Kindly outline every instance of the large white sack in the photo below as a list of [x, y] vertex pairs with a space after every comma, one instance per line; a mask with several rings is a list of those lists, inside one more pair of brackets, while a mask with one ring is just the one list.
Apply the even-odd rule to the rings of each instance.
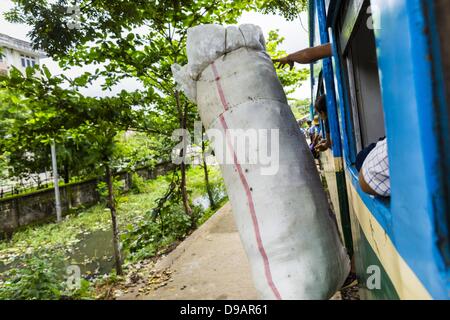
[[190, 100], [195, 102], [196, 100], [197, 89], [196, 86], [196, 81], [191, 78], [189, 74], [189, 66], [187, 65], [182, 67], [177, 64], [172, 64], [171, 69], [178, 90], [182, 91]]
[[[234, 27], [230, 33], [234, 38], [230, 43], [252, 43], [254, 47], [234, 46], [235, 50], [219, 56], [215, 47], [214, 55], [205, 54], [205, 61], [194, 60], [201, 56], [199, 52], [189, 58], [189, 66], [193, 58], [196, 67], [205, 66], [198, 74], [192, 74], [196, 80], [196, 98], [203, 124], [211, 134], [216, 155], [229, 151], [233, 159], [231, 164], [220, 164], [239, 232], [251, 266], [255, 286], [263, 299], [328, 299], [340, 288], [349, 272], [350, 266], [346, 251], [340, 241], [334, 219], [330, 213], [327, 198], [305, 139], [300, 132], [270, 58], [264, 51], [264, 41], [260, 28], [245, 26], [239, 36]], [[232, 137], [227, 129], [242, 129], [277, 130], [279, 137], [278, 170], [272, 170], [261, 164], [247, 164], [243, 160], [247, 156], [233, 150]], [[188, 52], [196, 52], [192, 47], [209, 48], [219, 43], [213, 37], [221, 33], [216, 25], [212, 33], [203, 33], [211, 27], [192, 29], [187, 38]], [[220, 131], [226, 139], [217, 138]], [[275, 145], [270, 145], [271, 151], [276, 151]], [[213, 61], [207, 60], [213, 56], [217, 56]]]

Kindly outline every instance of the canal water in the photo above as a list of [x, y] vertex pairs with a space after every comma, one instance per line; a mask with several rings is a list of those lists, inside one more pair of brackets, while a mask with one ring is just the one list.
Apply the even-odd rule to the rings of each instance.
[[[68, 252], [68, 265], [76, 265], [80, 267], [81, 274], [88, 278], [92, 276], [107, 274], [111, 272], [114, 267], [114, 251], [112, 241], [112, 230], [111, 228], [107, 230], [100, 230], [84, 234], [80, 236], [80, 240], [74, 248]], [[204, 195], [193, 200], [193, 204], [200, 207], [204, 210], [207, 210], [210, 206], [210, 202], [208, 196]], [[17, 266], [20, 262], [20, 257], [10, 264], [4, 264], [4, 262], [0, 261], [0, 273], [1, 273]], [[224, 194], [219, 197], [225, 196], [225, 192]]]
[[[68, 257], [67, 261], [67, 265], [76, 265], [80, 267], [81, 273], [88, 277], [91, 275], [108, 274], [114, 267], [112, 237], [112, 229], [107, 230], [100, 230], [85, 234], [80, 237], [80, 240], [75, 247], [70, 250], [66, 255]], [[2, 261], [0, 261], [0, 273], [16, 267], [21, 263], [21, 258], [17, 258], [13, 262], [6, 264]]]

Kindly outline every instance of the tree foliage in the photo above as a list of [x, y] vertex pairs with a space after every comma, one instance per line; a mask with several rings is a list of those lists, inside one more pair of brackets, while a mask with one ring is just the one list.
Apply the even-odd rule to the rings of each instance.
[[284, 1], [286, 0], [262, 0], [257, 2], [256, 6], [260, 11], [264, 13], [277, 14], [281, 15], [288, 20], [293, 20], [298, 18], [299, 14], [307, 8], [308, 0]]
[[[290, 69], [283, 68], [277, 65], [276, 68], [277, 74], [288, 96], [301, 86], [303, 81], [307, 80], [310, 73], [308, 68], [288, 70]], [[277, 30], [270, 30], [268, 38], [266, 44], [266, 49], [269, 55], [274, 59], [286, 56], [288, 54], [283, 50], [278, 50], [279, 46], [284, 42], [285, 38], [280, 36]]]
[[310, 113], [310, 109], [311, 103], [310, 99], [295, 99], [291, 101], [290, 105], [293, 112], [296, 118], [297, 119], [301, 119], [309, 115]]
[[[234, 24], [244, 11], [256, 10], [279, 13], [290, 19], [295, 18], [305, 5], [305, 1], [249, 0], [175, 0], [169, 1], [147, 0], [77, 0], [79, 12], [68, 12], [73, 3], [69, 0], [13, 0], [15, 6], [6, 16], [9, 21], [27, 23], [31, 28], [30, 36], [35, 49], [43, 50], [65, 69], [95, 65], [95, 72], [84, 72], [72, 80], [65, 76], [52, 76], [46, 67], [27, 68], [25, 76], [14, 68], [8, 77], [0, 78], [0, 91], [8, 94], [0, 96], [5, 101], [0, 108], [0, 115], [6, 115], [1, 127], [0, 155], [20, 159], [26, 169], [32, 166], [25, 157], [31, 156], [33, 164], [41, 166], [36, 159], [48, 163], [47, 152], [49, 145], [54, 141], [60, 146], [62, 162], [72, 168], [86, 168], [92, 164], [93, 170], [104, 169], [109, 192], [108, 205], [111, 210], [117, 263], [120, 259], [114, 197], [112, 186], [111, 167], [135, 167], [142, 157], [150, 161], [169, 157], [176, 142], [171, 140], [172, 132], [179, 128], [192, 130], [194, 122], [198, 116], [196, 108], [174, 85], [171, 69], [173, 63], [185, 64], [187, 59], [185, 50], [187, 30], [196, 25], [209, 23]], [[140, 89], [133, 92], [121, 91], [118, 95], [101, 98], [81, 96], [79, 89], [90, 85], [100, 78], [103, 90], [110, 90], [126, 79], [134, 79], [141, 85]], [[150, 136], [152, 152], [136, 152], [118, 144], [118, 134], [131, 130]], [[186, 166], [183, 162], [180, 166], [180, 178], [173, 198], [182, 200], [178, 204], [190, 218], [190, 227], [195, 227], [197, 219], [190, 203], [186, 185]], [[289, 94], [308, 73], [302, 70], [289, 72], [281, 69], [277, 71]], [[268, 41], [268, 51], [275, 57], [284, 54], [276, 48], [284, 40], [275, 32], [271, 32]]]
[[120, 129], [125, 130], [132, 126], [136, 118], [140, 120], [139, 112], [131, 112], [134, 105], [145, 103], [139, 94], [123, 93], [115, 97], [110, 97], [99, 99], [82, 96], [68, 84], [65, 78], [52, 76], [44, 65], [42, 69], [36, 68], [27, 68], [27, 74], [23, 75], [18, 69], [12, 69], [9, 75], [0, 79], [1, 99], [0, 112], [2, 116], [0, 134], [3, 138], [0, 142], [0, 153], [12, 163], [11, 172], [14, 176], [28, 176], [33, 173], [39, 173], [50, 167], [49, 146], [54, 140], [59, 146], [59, 159], [62, 165], [70, 167], [71, 173], [85, 173], [88, 168], [95, 170], [96, 163], [105, 157], [112, 158], [113, 150], [106, 141], [112, 139]]

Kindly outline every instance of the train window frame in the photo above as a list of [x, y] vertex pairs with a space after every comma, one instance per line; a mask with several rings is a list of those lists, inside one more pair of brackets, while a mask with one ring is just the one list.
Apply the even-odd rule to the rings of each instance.
[[[347, 80], [349, 84], [349, 89], [354, 129], [354, 137], [356, 144], [356, 154], [372, 143], [377, 141], [378, 139], [386, 136], [386, 131], [383, 106], [381, 94], [381, 88], [380, 77], [378, 71], [378, 61], [376, 51], [375, 35], [373, 30], [367, 27], [367, 21], [370, 17], [369, 11], [370, 1], [366, 0], [362, 2], [358, 1], [354, 2], [347, 10], [353, 10], [349, 19], [349, 13], [345, 16], [343, 32], [350, 32], [345, 27], [348, 21], [356, 21], [350, 25], [354, 26], [350, 35], [344, 33], [341, 39], [341, 43], [345, 42], [346, 47], [343, 53], [347, 67]], [[354, 18], [355, 10], [359, 8], [358, 17]], [[360, 3], [355, 7], [355, 3]]]
[[[357, 154], [371, 144], [386, 136], [386, 131], [384, 111], [382, 97], [380, 76], [378, 70], [378, 61], [377, 57], [374, 31], [367, 28], [367, 20], [370, 16], [369, 10], [370, 0], [344, 1], [340, 9], [343, 18], [336, 22], [338, 27], [336, 37], [341, 59], [342, 78], [348, 99], [346, 110], [349, 130], [345, 133], [351, 149], [350, 163], [354, 166]], [[372, 51], [367, 52], [367, 45]], [[371, 42], [361, 42], [366, 40]]]
[[350, 104], [350, 116], [352, 120], [353, 131], [352, 132], [355, 145], [354, 147], [356, 155], [363, 149], [363, 147], [361, 136], [361, 132], [360, 121], [357, 108], [358, 100], [356, 95], [356, 91], [357, 91], [355, 82], [353, 77], [348, 76], [350, 74], [354, 74], [355, 72], [353, 68], [353, 65], [350, 60], [346, 57], [344, 57], [346, 65], [347, 75], [346, 79], [348, 83], [348, 88], [350, 99], [349, 98]]
[[[344, 157], [346, 161], [348, 172], [352, 178], [354, 185], [359, 185], [358, 180], [359, 173], [355, 165], [358, 152], [358, 143], [356, 138], [358, 127], [355, 128], [355, 124], [354, 103], [351, 99], [351, 89], [348, 74], [349, 71], [346, 56], [349, 45], [359, 24], [366, 23], [365, 18], [370, 4], [370, 0], [354, 0], [353, 4], [349, 0], [343, 1], [339, 9], [341, 19], [334, 20], [334, 41], [336, 49], [337, 61], [339, 63], [340, 75], [343, 92], [342, 121], [345, 121], [345, 125], [346, 129], [343, 133], [346, 143], [344, 143], [345, 148]], [[376, 197], [366, 194], [358, 187], [358, 193], [367, 206], [373, 209], [373, 214], [386, 226], [391, 216], [391, 198]], [[380, 90], [381, 92], [381, 81], [379, 81]], [[352, 13], [348, 13], [350, 9]]]
[[[315, 91], [314, 102], [315, 103], [320, 96], [326, 94], [325, 90], [325, 86], [323, 72], [323, 68], [319, 73], [317, 80], [317, 87]], [[327, 125], [329, 128], [329, 124], [324, 123], [329, 120], [327, 119], [325, 120], [321, 119], [319, 120], [320, 124], [320, 135], [321, 135], [323, 139], [327, 139], [327, 135], [326, 131]], [[328, 109], [328, 104], [327, 107]]]
[[372, 143], [377, 141], [381, 138], [386, 136], [386, 131], [384, 109], [382, 98], [378, 61], [376, 50], [375, 36], [373, 31], [366, 27], [366, 25], [359, 24], [354, 38], [349, 45], [346, 61], [349, 66], [349, 72], [350, 92], [352, 97], [353, 119], [355, 126], [355, 140], [357, 144], [357, 152], [359, 152]]

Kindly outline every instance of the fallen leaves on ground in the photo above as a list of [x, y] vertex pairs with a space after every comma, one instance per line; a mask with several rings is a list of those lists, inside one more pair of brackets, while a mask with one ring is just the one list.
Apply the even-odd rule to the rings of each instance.
[[124, 275], [115, 281], [104, 281], [96, 286], [96, 298], [109, 300], [116, 299], [120, 299], [128, 295], [131, 299], [148, 295], [153, 291], [165, 286], [173, 279], [171, 279], [172, 271], [168, 268], [161, 270], [155, 270], [155, 260], [144, 260], [127, 266]]

